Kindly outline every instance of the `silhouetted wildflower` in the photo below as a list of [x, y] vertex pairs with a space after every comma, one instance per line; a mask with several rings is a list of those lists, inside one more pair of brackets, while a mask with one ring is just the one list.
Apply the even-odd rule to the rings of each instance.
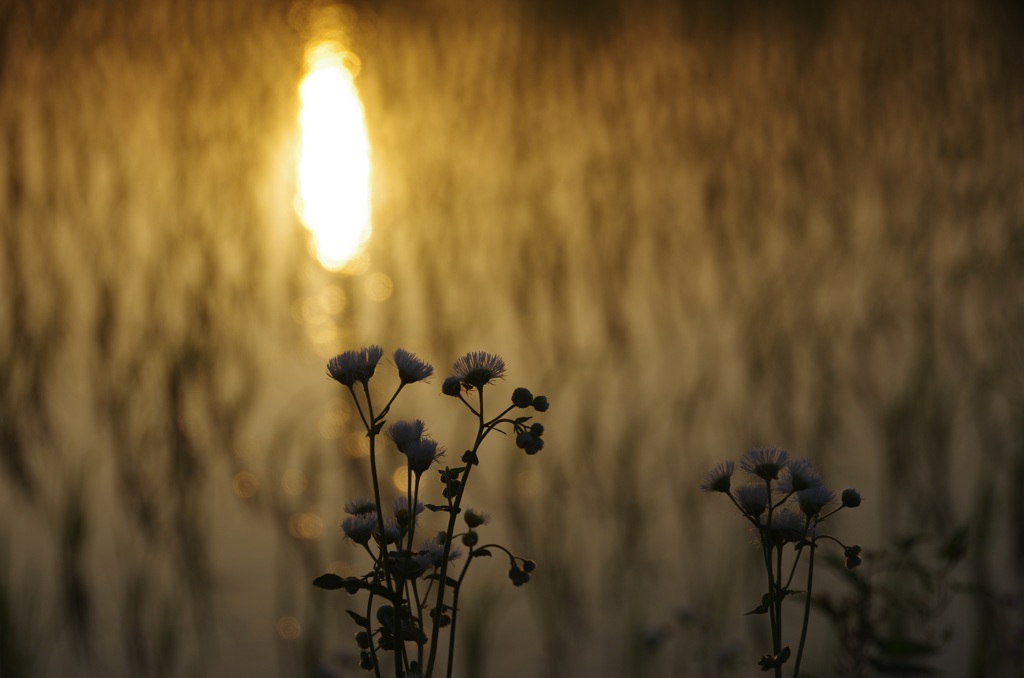
[[403, 349], [399, 348], [394, 353], [394, 361], [399, 374], [400, 379], [403, 384], [408, 384], [418, 382], [428, 378], [433, 374], [433, 367], [429, 364], [419, 358], [414, 354]]
[[822, 485], [806, 489], [796, 492], [798, 504], [802, 512], [809, 516], [814, 516], [821, 512], [824, 507], [835, 499], [835, 495], [832, 490]]
[[405, 452], [405, 447], [410, 443], [420, 440], [425, 430], [425, 423], [421, 420], [418, 419], [410, 421], [400, 421], [396, 422], [389, 427], [386, 434], [394, 443], [400, 452]]
[[[397, 497], [393, 503], [393, 510], [396, 522], [401, 526], [408, 525], [410, 521], [409, 508], [409, 499], [404, 495]], [[418, 515], [424, 511], [425, 507], [422, 502], [416, 501], [414, 515]]]
[[372, 537], [377, 526], [377, 517], [375, 512], [371, 513], [360, 513], [352, 516], [344, 520], [342, 524], [342, 529], [346, 537], [356, 544], [366, 545]]
[[404, 452], [407, 458], [409, 467], [417, 477], [425, 471], [439, 458], [444, 455], [444, 450], [438, 446], [437, 442], [428, 438], [420, 438], [405, 445]]
[[501, 357], [490, 353], [476, 351], [468, 353], [457, 360], [453, 365], [454, 376], [458, 377], [463, 383], [479, 389], [497, 379], [504, 377], [505, 369], [505, 363]]
[[753, 474], [765, 480], [776, 480], [779, 473], [788, 463], [788, 453], [783, 449], [771, 447], [766, 448], [755, 448], [750, 450], [741, 458], [740, 465], [743, 470]]
[[383, 349], [375, 344], [357, 351], [353, 350], [346, 351], [329, 360], [328, 365], [328, 375], [345, 386], [351, 387], [357, 382], [367, 384], [374, 374], [377, 365], [383, 354]]
[[376, 505], [373, 500], [366, 497], [360, 497], [346, 502], [344, 508], [345, 512], [353, 515], [357, 515], [369, 513], [375, 513], [377, 509]]
[[747, 515], [751, 517], [756, 518], [762, 514], [766, 510], [768, 502], [768, 494], [765, 485], [760, 483], [753, 483], [740, 486], [735, 489], [735, 497], [740, 506], [741, 510]]
[[804, 490], [822, 485], [822, 478], [809, 459], [793, 459], [787, 464], [775, 488], [779, 492], [784, 494]]
[[487, 514], [477, 511], [474, 509], [468, 509], [463, 516], [464, 520], [468, 527], [473, 528], [479, 527], [488, 523], [490, 518]]
[[705, 477], [701, 482], [699, 486], [700, 491], [707, 492], [716, 492], [729, 493], [731, 485], [731, 477], [734, 471], [735, 465], [733, 461], [724, 461], [717, 465], [707, 473]]

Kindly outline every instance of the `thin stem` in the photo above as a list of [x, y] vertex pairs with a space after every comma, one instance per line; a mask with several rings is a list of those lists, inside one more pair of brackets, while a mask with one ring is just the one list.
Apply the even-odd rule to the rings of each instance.
[[[436, 613], [440, 616], [444, 601], [444, 596], [446, 585], [447, 570], [452, 539], [463, 496], [468, 483], [468, 478], [475, 464], [467, 463], [461, 479], [461, 483], [455, 499], [450, 508], [445, 547], [439, 573], [437, 594]], [[484, 406], [483, 387], [479, 387], [477, 391], [479, 396], [479, 411], [475, 410], [464, 400], [467, 406], [477, 414], [478, 422], [478, 429], [473, 447], [470, 452], [470, 456], [475, 456], [488, 431], [483, 418]], [[425, 675], [431, 677], [436, 659], [439, 627], [435, 618], [431, 635], [431, 647]]]
[[[783, 594], [781, 588], [782, 566], [783, 549], [781, 544], [776, 547], [777, 560], [776, 573], [777, 577], [775, 603], [777, 619], [777, 632], [778, 638], [775, 650], [775, 656], [778, 658], [781, 652], [783, 629], [782, 622], [782, 604]], [[781, 678], [782, 672], [781, 662], [776, 665], [776, 675]]]
[[453, 597], [451, 621], [449, 632], [449, 647], [447, 665], [446, 678], [451, 678], [453, 670], [455, 653], [456, 628], [458, 611], [459, 609], [458, 604], [459, 594], [470, 564], [474, 556], [474, 549], [471, 548], [464, 566], [456, 583], [453, 587]]
[[[367, 382], [363, 381], [363, 389], [366, 401], [368, 419], [370, 423], [368, 430], [369, 444], [370, 448], [369, 453], [375, 504], [377, 508], [377, 518], [382, 564], [386, 563], [387, 553], [387, 539], [384, 524], [383, 511], [376, 460], [376, 430], [378, 423], [373, 411], [372, 399]], [[393, 616], [394, 661], [396, 678], [401, 678], [402, 672], [404, 642], [400, 638], [401, 594], [402, 584], [393, 582], [390, 574], [385, 568], [385, 577], [392, 604]]]
[[811, 550], [809, 557], [807, 587], [802, 627], [799, 645], [795, 662], [793, 678], [799, 678], [800, 666], [808, 628], [813, 579], [814, 556], [816, 547], [815, 542], [816, 540], [812, 538], [810, 546]]

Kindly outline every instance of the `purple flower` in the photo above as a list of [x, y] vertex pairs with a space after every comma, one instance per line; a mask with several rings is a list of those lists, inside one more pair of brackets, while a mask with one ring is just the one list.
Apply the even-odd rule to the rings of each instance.
[[740, 465], [743, 470], [753, 474], [765, 480], [774, 480], [778, 478], [778, 474], [788, 463], [788, 453], [780, 448], [769, 447], [765, 448], [755, 448], [748, 451], [740, 461]]
[[394, 443], [400, 452], [404, 452], [407, 445], [420, 439], [424, 433], [425, 425], [421, 419], [409, 421], [399, 421], [392, 424], [388, 429], [386, 434]]
[[757, 518], [766, 510], [768, 502], [768, 496], [767, 489], [763, 483], [753, 483], [740, 486], [735, 489], [735, 497], [742, 511], [747, 515], [753, 518]]
[[454, 362], [453, 367], [454, 375], [463, 383], [471, 387], [480, 388], [491, 383], [496, 379], [504, 377], [505, 369], [505, 363], [500, 356], [484, 352], [477, 351], [468, 353]]
[[394, 353], [394, 361], [399, 373], [399, 376], [402, 384], [414, 383], [429, 378], [433, 373], [433, 367], [419, 358], [414, 354], [403, 349], [399, 348]]
[[820, 486], [822, 482], [821, 476], [815, 469], [812, 462], [808, 459], [795, 459], [788, 463], [776, 486], [776, 491], [786, 494]]
[[821, 512], [824, 507], [835, 499], [835, 495], [833, 491], [827, 487], [821, 485], [801, 490], [796, 493], [798, 505], [803, 513], [809, 516], [814, 516]]
[[405, 445], [404, 452], [407, 458], [409, 468], [419, 477], [425, 471], [429, 469], [432, 464], [444, 454], [444, 449], [440, 447], [436, 441], [428, 438], [421, 438]]
[[353, 350], [346, 351], [329, 360], [327, 368], [329, 376], [343, 385], [351, 388], [357, 382], [367, 384], [374, 374], [377, 365], [383, 354], [383, 349], [375, 344], [357, 351]]
[[729, 493], [731, 484], [731, 477], [734, 471], [735, 465], [733, 461], [725, 461], [720, 463], [708, 472], [705, 477], [701, 482], [699, 486], [700, 491], [705, 492], [718, 492]]

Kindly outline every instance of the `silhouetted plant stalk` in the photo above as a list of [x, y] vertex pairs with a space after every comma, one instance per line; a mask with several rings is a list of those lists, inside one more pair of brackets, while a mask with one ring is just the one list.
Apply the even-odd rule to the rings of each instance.
[[[514, 432], [516, 446], [532, 456], [543, 448], [543, 425], [528, 422], [531, 416], [507, 417], [513, 410], [531, 408], [539, 413], [548, 410], [547, 398], [518, 387], [513, 391], [510, 404], [494, 417], [485, 416], [485, 388], [505, 376], [505, 363], [498, 355], [472, 351], [453, 363], [453, 374], [443, 381], [442, 394], [458, 399], [476, 418], [477, 430], [472, 444], [461, 457], [462, 466], [439, 468], [442, 504], [421, 503], [422, 476], [445, 456], [445, 449], [427, 435], [423, 420], [393, 422], [384, 434], [406, 458], [407, 474], [406, 494], [393, 503], [391, 517], [385, 518], [377, 462], [377, 439], [383, 432], [389, 410], [405, 386], [429, 379], [434, 368], [402, 348], [393, 353], [400, 383], [380, 411], [374, 409], [370, 384], [384, 351], [376, 345], [342, 353], [328, 361], [328, 375], [348, 389], [367, 435], [374, 497], [347, 501], [342, 529], [347, 539], [367, 551], [373, 568], [361, 577], [320, 576], [312, 583], [323, 589], [342, 589], [351, 594], [367, 591], [366, 606], [358, 612], [346, 610], [360, 628], [355, 637], [363, 670], [382, 676], [382, 654], [392, 653], [395, 678], [418, 678], [434, 676], [441, 628], [450, 627], [445, 675], [452, 676], [460, 593], [471, 563], [498, 550], [510, 559], [509, 579], [517, 586], [527, 583], [536, 563], [518, 556], [499, 544], [480, 545], [477, 530], [489, 521], [487, 514], [461, 507], [472, 468], [479, 464], [480, 447], [491, 432]], [[447, 514], [446, 528], [416, 545], [419, 515], [425, 511]], [[458, 577], [449, 576], [450, 564], [463, 554], [454, 544], [457, 538], [468, 551]], [[460, 514], [467, 530], [456, 533]]]
[[[807, 634], [812, 594], [815, 554], [819, 541], [831, 540], [843, 548], [847, 568], [852, 569], [861, 564], [859, 545], [847, 546], [834, 537], [819, 533], [820, 524], [840, 510], [859, 506], [862, 498], [856, 489], [847, 489], [842, 492], [839, 505], [835, 507], [836, 493], [825, 485], [809, 459], [790, 459], [787, 451], [777, 448], [754, 448], [740, 459], [740, 468], [755, 477], [756, 481], [733, 488], [731, 483], [736, 464], [730, 460], [720, 463], [708, 473], [700, 485], [701, 491], [724, 493], [751, 525], [750, 531], [754, 541], [761, 549], [767, 580], [767, 590], [757, 607], [746, 614], [768, 614], [772, 638], [772, 652], [763, 656], [758, 663], [765, 672], [774, 671], [776, 678], [781, 678], [783, 667], [792, 654], [789, 645], [783, 645], [783, 602], [788, 595], [804, 595], [804, 605], [799, 642], [793, 667], [793, 678], [798, 678]], [[800, 590], [791, 589], [798, 564], [805, 550], [808, 554], [806, 589]], [[796, 554], [786, 574], [784, 565], [784, 546], [792, 543]]]

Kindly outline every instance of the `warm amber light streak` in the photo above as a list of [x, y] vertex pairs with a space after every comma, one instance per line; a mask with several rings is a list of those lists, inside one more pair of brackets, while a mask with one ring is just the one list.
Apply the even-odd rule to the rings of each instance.
[[336, 271], [359, 254], [370, 235], [370, 151], [362, 107], [350, 72], [345, 65], [346, 54], [336, 43], [322, 42], [308, 48], [306, 56], [307, 73], [299, 88], [301, 108], [299, 119], [301, 143], [298, 171], [299, 192], [296, 203], [298, 214], [312, 234], [316, 256], [325, 268]]

